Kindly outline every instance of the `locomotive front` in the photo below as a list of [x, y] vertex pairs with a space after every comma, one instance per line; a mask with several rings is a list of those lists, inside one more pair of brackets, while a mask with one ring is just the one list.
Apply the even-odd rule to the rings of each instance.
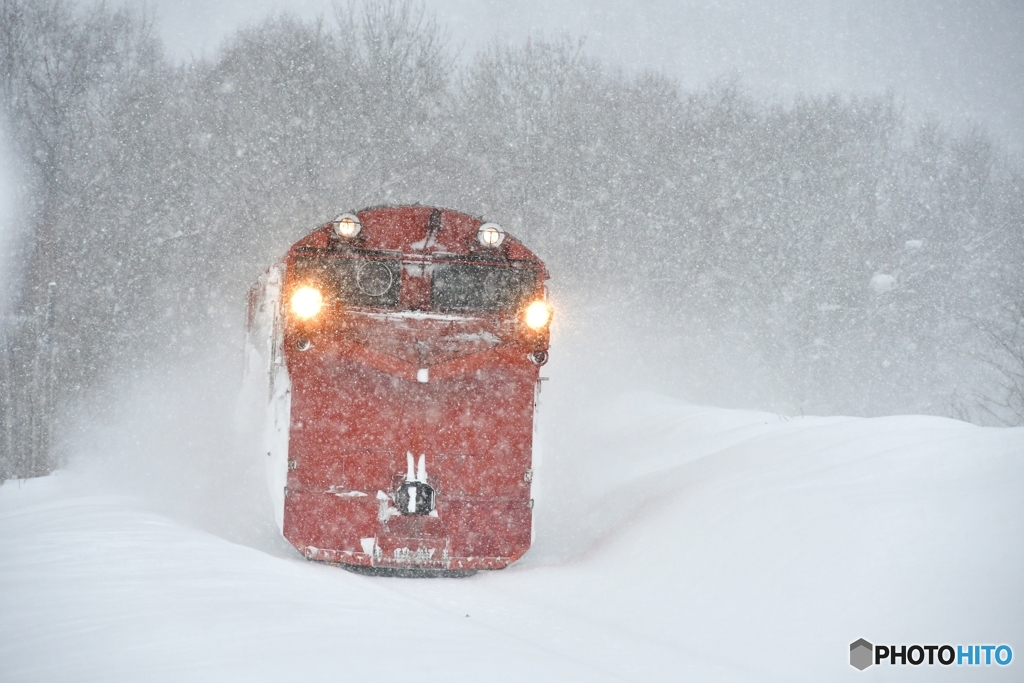
[[277, 517], [284, 536], [308, 558], [381, 574], [457, 574], [505, 567], [526, 553], [532, 537], [532, 436], [539, 368], [547, 361], [551, 308], [545, 296], [546, 269], [537, 257], [498, 226], [458, 212], [415, 206], [375, 208], [341, 216], [292, 245], [285, 259], [262, 276], [250, 293], [249, 335], [250, 369], [270, 382], [267, 460]]

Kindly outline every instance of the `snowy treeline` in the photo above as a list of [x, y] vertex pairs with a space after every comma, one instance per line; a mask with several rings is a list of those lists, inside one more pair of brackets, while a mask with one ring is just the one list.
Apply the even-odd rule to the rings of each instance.
[[580, 44], [564, 37], [501, 45], [458, 60], [441, 27], [407, 1], [374, 0], [319, 23], [280, 18], [240, 32], [214, 58], [176, 67], [165, 59], [149, 19], [135, 12], [58, 0], [0, 0], [3, 120], [23, 182], [22, 233], [14, 259], [17, 276], [0, 342], [0, 478], [43, 473], [53, 467], [52, 437], [73, 406], [94, 396], [112, 379], [203, 353], [209, 344], [236, 344], [246, 286], [294, 240], [339, 212], [382, 203], [436, 203], [498, 220], [548, 261], [563, 325], [600, 315], [608, 337], [630, 338], [627, 347], [681, 395], [697, 400], [822, 413], [944, 412], [977, 420], [1022, 421], [1020, 348], [1019, 303], [1024, 291], [1024, 177], [983, 133], [951, 134], [936, 125], [913, 126], [892, 98], [828, 97], [781, 104], [756, 101], [733, 82], [690, 93], [659, 74], [626, 74], [586, 56]]

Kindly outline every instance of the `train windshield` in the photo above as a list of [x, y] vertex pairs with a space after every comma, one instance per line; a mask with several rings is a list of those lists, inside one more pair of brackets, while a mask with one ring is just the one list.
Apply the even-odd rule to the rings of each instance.
[[295, 260], [293, 276], [297, 282], [316, 283], [325, 290], [326, 295], [346, 305], [357, 306], [394, 308], [399, 304], [401, 285], [401, 265], [398, 259], [342, 258], [307, 258]]
[[531, 268], [520, 268], [454, 263], [435, 263], [433, 271], [431, 297], [431, 303], [434, 310], [445, 311], [493, 311], [517, 309], [535, 293], [537, 284], [537, 272]]

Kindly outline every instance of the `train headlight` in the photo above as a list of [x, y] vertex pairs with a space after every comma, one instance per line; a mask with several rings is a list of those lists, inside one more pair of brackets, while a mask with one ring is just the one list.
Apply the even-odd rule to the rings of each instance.
[[494, 248], [500, 246], [504, 240], [506, 233], [500, 226], [494, 223], [485, 223], [479, 228], [477, 237], [480, 244], [485, 247]]
[[340, 237], [344, 239], [351, 239], [357, 236], [361, 230], [361, 223], [358, 217], [352, 214], [342, 214], [335, 219], [332, 223], [335, 233]]
[[536, 331], [543, 329], [550, 323], [552, 317], [553, 311], [552, 307], [546, 301], [540, 300], [536, 300], [528, 305], [523, 315], [523, 320], [527, 326]]
[[323, 306], [323, 296], [319, 290], [310, 286], [302, 286], [295, 290], [291, 297], [290, 306], [292, 312], [298, 319], [307, 320], [313, 318], [319, 313]]

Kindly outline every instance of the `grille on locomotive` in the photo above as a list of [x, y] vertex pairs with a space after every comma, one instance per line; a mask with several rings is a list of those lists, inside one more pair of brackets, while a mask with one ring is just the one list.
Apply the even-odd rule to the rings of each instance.
[[375, 208], [340, 216], [295, 243], [281, 262], [271, 267], [250, 290], [247, 349], [249, 378], [268, 396], [265, 458], [276, 518], [284, 536], [309, 559], [336, 563], [359, 572], [407, 575], [457, 575], [505, 567], [523, 555], [532, 543], [532, 438], [539, 367], [546, 363], [552, 310], [546, 299], [546, 269], [538, 257], [498, 226], [452, 210], [413, 206]]

